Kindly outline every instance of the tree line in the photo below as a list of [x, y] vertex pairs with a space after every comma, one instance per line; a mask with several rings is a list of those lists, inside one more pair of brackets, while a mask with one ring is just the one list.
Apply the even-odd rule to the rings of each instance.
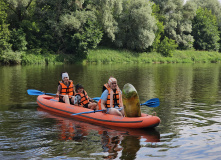
[[116, 0], [24, 0], [0, 0], [0, 59], [10, 55], [16, 56], [30, 53], [35, 54], [71, 54], [77, 57], [86, 58], [89, 50], [97, 47], [98, 45], [112, 47], [116, 47], [137, 52], [150, 52], [155, 51], [160, 53], [165, 56], [172, 56], [173, 49], [185, 50], [189, 49], [215, 51], [221, 51], [221, 39], [220, 35], [221, 27], [221, 5], [218, 0], [188, 0], [185, 4], [183, 0]]

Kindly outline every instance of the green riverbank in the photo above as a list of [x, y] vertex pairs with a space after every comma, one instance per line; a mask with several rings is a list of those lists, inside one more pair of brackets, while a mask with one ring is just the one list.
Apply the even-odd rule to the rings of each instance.
[[162, 54], [156, 52], [144, 53], [139, 53], [131, 52], [123, 50], [117, 50], [101, 48], [99, 49], [90, 50], [89, 54], [86, 60], [84, 60], [84, 63], [220, 63], [221, 61], [221, 53], [217, 52], [200, 51], [188, 50], [182, 51], [178, 50], [174, 50], [173, 57], [165, 57], [161, 55]]
[[35, 54], [19, 53], [13, 52], [0, 55], [0, 59], [1, 63], [6, 64], [41, 64], [74, 63], [81, 63], [85, 64], [90, 63], [94, 64], [95, 63], [221, 63], [221, 53], [217, 52], [200, 51], [188, 50], [183, 51], [179, 50], [175, 50], [172, 57], [164, 57], [159, 53], [153, 52], [145, 53], [147, 52], [142, 53], [138, 53], [124, 50], [118, 50], [107, 48], [99, 48], [97, 49], [89, 50], [87, 58], [83, 60], [73, 55], [67, 54]]

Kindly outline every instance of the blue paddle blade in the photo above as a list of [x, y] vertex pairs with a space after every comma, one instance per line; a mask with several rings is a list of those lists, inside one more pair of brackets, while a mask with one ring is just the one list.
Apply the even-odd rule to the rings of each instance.
[[95, 97], [92, 99], [98, 102], [101, 98], [102, 97]]
[[27, 92], [29, 95], [37, 95], [35, 96], [42, 95], [55, 95], [57, 94], [49, 93], [45, 93], [38, 90], [32, 89], [28, 89]]
[[147, 101], [146, 102], [141, 104], [142, 105], [140, 106], [145, 105], [149, 107], [156, 107], [160, 105], [160, 102], [158, 98], [154, 98], [152, 99], [151, 99]]
[[27, 92], [29, 95], [44, 95], [46, 93], [36, 90], [32, 89], [28, 89]]

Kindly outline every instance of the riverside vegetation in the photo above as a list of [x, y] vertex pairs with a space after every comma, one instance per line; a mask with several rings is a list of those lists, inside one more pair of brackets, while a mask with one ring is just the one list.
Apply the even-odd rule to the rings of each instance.
[[211, 51], [203, 51], [185, 50], [183, 51], [179, 50], [175, 50], [172, 57], [166, 57], [161, 54], [156, 52], [146, 53], [147, 52], [139, 53], [125, 50], [113, 49], [100, 47], [96, 49], [90, 50], [86, 59], [82, 59], [74, 56], [75, 55], [63, 54], [47, 54], [43, 55], [39, 54], [40, 55], [32, 54], [15, 54], [9, 55], [4, 58], [5, 63], [18, 64], [56, 64], [71, 63], [69, 64], [77, 63], [81, 63], [85, 64], [90, 63], [90, 64], [105, 63], [221, 63], [221, 55], [219, 52]]
[[189, 0], [185, 2], [182, 0], [149, 0], [138, 0], [134, 1], [124, 0], [56, 0], [18, 0], [0, 0], [0, 63], [5, 64], [38, 64], [61, 63], [166, 63], [173, 63], [220, 62], [221, 42], [221, 37], [220, 33], [221, 29], [221, 5], [218, 0], [204, 0], [204, 4], [199, 0]]

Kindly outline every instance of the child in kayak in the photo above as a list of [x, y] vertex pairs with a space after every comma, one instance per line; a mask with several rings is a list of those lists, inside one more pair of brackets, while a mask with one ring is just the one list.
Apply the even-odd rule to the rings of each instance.
[[61, 72], [62, 79], [60, 82], [59, 80], [57, 92], [56, 94], [59, 98], [59, 102], [67, 103], [68, 104], [73, 104], [74, 102], [74, 97], [75, 93], [73, 81], [71, 80], [69, 80], [69, 76], [67, 72], [63, 72], [62, 74]]
[[83, 86], [81, 84], [77, 84], [76, 87], [76, 92], [75, 96], [74, 105], [82, 106], [82, 107], [91, 109], [96, 110], [97, 110], [98, 106], [97, 108], [97, 103], [94, 102], [93, 99], [92, 99], [88, 96], [86, 91], [85, 91]]

